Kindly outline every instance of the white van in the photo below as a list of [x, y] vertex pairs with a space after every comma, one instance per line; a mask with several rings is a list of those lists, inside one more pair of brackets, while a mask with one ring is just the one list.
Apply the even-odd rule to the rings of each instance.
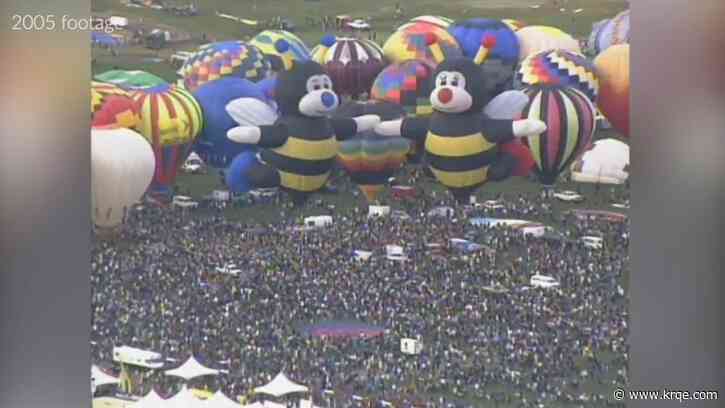
[[580, 242], [586, 247], [588, 248], [600, 250], [603, 249], [604, 243], [603, 239], [601, 237], [591, 236], [584, 236], [580, 238]]
[[558, 282], [553, 278], [548, 276], [542, 275], [536, 275], [532, 276], [530, 280], [530, 285], [533, 287], [546, 288], [544, 289], [552, 288], [556, 288], [560, 286], [559, 282]]
[[390, 215], [392, 209], [388, 206], [382, 206], [370, 205], [369, 208], [368, 218], [375, 217], [384, 217]]
[[323, 227], [329, 226], [333, 224], [332, 216], [322, 215], [324, 216], [313, 216], [304, 218], [303, 222], [306, 227], [318, 228]]

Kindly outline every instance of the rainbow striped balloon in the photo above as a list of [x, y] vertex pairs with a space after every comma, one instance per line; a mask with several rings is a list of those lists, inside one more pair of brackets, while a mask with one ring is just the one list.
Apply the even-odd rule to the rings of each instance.
[[599, 89], [599, 81], [593, 63], [581, 54], [563, 50], [550, 50], [529, 56], [522, 62], [517, 75], [517, 80], [524, 85], [550, 85], [571, 86], [585, 93], [592, 102], [596, 102]]
[[151, 189], [157, 192], [168, 193], [175, 180], [178, 168], [183, 164], [190, 152], [193, 144], [202, 127], [202, 114], [200, 106], [189, 92], [173, 85], [164, 85], [136, 91], [131, 95], [142, 118], [137, 130], [152, 144], [156, 159], [156, 168]]
[[595, 107], [585, 94], [573, 87], [549, 86], [531, 86], [524, 90], [531, 100], [522, 113], [522, 118], [537, 119], [545, 122], [548, 128], [545, 132], [536, 136], [521, 139], [532, 153], [535, 163], [534, 173], [538, 176], [540, 182], [547, 186], [554, 185], [560, 173], [568, 169], [571, 163], [582, 155], [589, 147], [592, 141], [595, 129]]

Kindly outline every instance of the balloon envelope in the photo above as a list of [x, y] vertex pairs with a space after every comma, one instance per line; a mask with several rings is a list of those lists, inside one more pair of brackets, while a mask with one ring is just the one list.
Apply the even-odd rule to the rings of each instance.
[[520, 46], [520, 51], [519, 60], [522, 61], [530, 55], [549, 50], [560, 49], [570, 51], [581, 54], [579, 42], [574, 38], [568, 34], [557, 28], [546, 26], [527, 26], [516, 32]]
[[613, 45], [624, 44], [629, 43], [630, 31], [630, 10], [625, 10], [611, 19], [607, 20], [602, 24], [594, 27], [593, 33], [590, 38], [593, 43], [593, 49], [597, 55]]
[[423, 23], [413, 23], [390, 35], [383, 47], [386, 58], [393, 63], [399, 63], [412, 60], [416, 60], [424, 63], [433, 68], [437, 66], [440, 62], [448, 58], [462, 56], [462, 51], [456, 39], [444, 29], [434, 25]]
[[428, 115], [432, 113], [432, 109], [429, 98], [433, 88], [432, 68], [418, 61], [408, 61], [401, 64], [394, 64], [387, 67], [378, 75], [373, 84], [371, 91], [371, 99], [396, 103], [403, 107], [409, 115]]
[[429, 24], [440, 28], [447, 29], [452, 23], [453, 25], [454, 20], [444, 17], [440, 16], [422, 15], [424, 16], [419, 16], [412, 19], [408, 22], [399, 27], [396, 31], [402, 30], [411, 25], [417, 23]]
[[140, 132], [152, 145], [156, 159], [156, 167], [152, 189], [156, 192], [168, 194], [175, 180], [178, 168], [183, 164], [190, 152], [194, 141], [202, 128], [203, 120], [200, 106], [190, 93], [185, 90], [172, 85], [166, 85], [135, 91], [132, 96], [142, 119], [138, 128]]
[[628, 169], [630, 162], [630, 156], [629, 147], [627, 144], [615, 139], [603, 139], [595, 142], [590, 149], [584, 152], [584, 154], [571, 165], [572, 180], [579, 182], [607, 184], [623, 184], [628, 178]]
[[549, 50], [528, 56], [522, 63], [517, 74], [517, 80], [524, 85], [548, 85], [571, 86], [585, 93], [595, 103], [599, 89], [599, 82], [594, 65], [583, 55], [564, 50]]
[[494, 38], [496, 41], [495, 45], [489, 52], [487, 60], [499, 60], [508, 65], [514, 66], [518, 61], [520, 50], [519, 41], [514, 31], [506, 24], [498, 20], [477, 18], [460, 21], [455, 23], [448, 28], [449, 33], [451, 33], [462, 47], [464, 56], [473, 59], [477, 54], [482, 42], [486, 38]]
[[278, 58], [281, 63], [284, 70], [288, 70], [292, 67], [293, 61], [305, 61], [310, 60], [311, 56], [309, 50], [302, 40], [294, 34], [290, 32], [282, 30], [265, 30], [254, 37], [249, 43], [261, 50], [263, 54], [270, 58]]
[[599, 109], [617, 131], [621, 132], [624, 136], [629, 137], [629, 99], [630, 87], [629, 44], [613, 45], [604, 51], [594, 61], [599, 77], [600, 85], [599, 97], [597, 102]]
[[157, 76], [141, 70], [111, 70], [95, 76], [94, 79], [101, 82], [113, 84], [125, 89], [132, 90], [149, 88], [165, 84], [168, 82]]
[[249, 80], [255, 82], [266, 78], [270, 70], [270, 64], [264, 57], [263, 52], [256, 47], [240, 41], [215, 42], [200, 49], [185, 62], [181, 69], [183, 75], [185, 88], [193, 92], [200, 86], [208, 82], [227, 76], [232, 76]]
[[586, 95], [574, 88], [568, 87], [534, 86], [525, 89], [531, 101], [524, 110], [522, 117], [526, 119], [537, 119], [546, 123], [548, 129], [542, 134], [521, 139], [531, 151], [536, 164], [534, 171], [543, 184], [549, 186], [553, 185], [561, 172], [565, 171], [591, 144], [595, 128], [595, 108]]
[[133, 128], [137, 126], [140, 119], [139, 114], [129, 93], [115, 85], [97, 82], [92, 82], [91, 87], [91, 127], [118, 127]]
[[123, 223], [129, 210], [143, 195], [152, 180], [155, 166], [155, 159], [153, 151], [149, 143], [139, 134], [129, 129], [123, 128], [113, 129], [91, 129], [91, 153], [92, 173], [91, 216], [95, 226], [105, 228], [115, 227]]
[[321, 64], [332, 80], [335, 90], [338, 94], [356, 96], [368, 92], [376, 77], [385, 65], [383, 50], [374, 42], [366, 39], [344, 38], [338, 38], [330, 47], [320, 45], [317, 54], [314, 49], [312, 54], [315, 61]]

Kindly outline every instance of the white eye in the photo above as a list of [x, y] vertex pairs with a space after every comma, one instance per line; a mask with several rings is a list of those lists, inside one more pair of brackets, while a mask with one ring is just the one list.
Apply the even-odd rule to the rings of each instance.
[[323, 80], [320, 76], [311, 76], [307, 81], [306, 90], [307, 88], [308, 93], [321, 89]]
[[465, 77], [461, 74], [458, 73], [454, 74], [451, 81], [451, 85], [455, 87], [465, 88], [466, 83], [465, 81]]

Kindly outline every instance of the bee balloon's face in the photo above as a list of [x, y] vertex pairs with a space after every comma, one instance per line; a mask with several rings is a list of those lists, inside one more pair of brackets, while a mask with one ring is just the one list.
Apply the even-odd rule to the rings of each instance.
[[431, 94], [430, 100], [433, 108], [439, 111], [447, 113], [460, 113], [468, 111], [471, 107], [473, 103], [473, 98], [466, 88], [466, 78], [462, 73], [454, 71], [442, 71], [435, 77], [435, 88]]
[[308, 78], [306, 86], [307, 93], [301, 99], [299, 103], [299, 110], [303, 115], [313, 117], [322, 117], [334, 111], [339, 106], [339, 99], [332, 89], [332, 82], [328, 75], [315, 75]]

